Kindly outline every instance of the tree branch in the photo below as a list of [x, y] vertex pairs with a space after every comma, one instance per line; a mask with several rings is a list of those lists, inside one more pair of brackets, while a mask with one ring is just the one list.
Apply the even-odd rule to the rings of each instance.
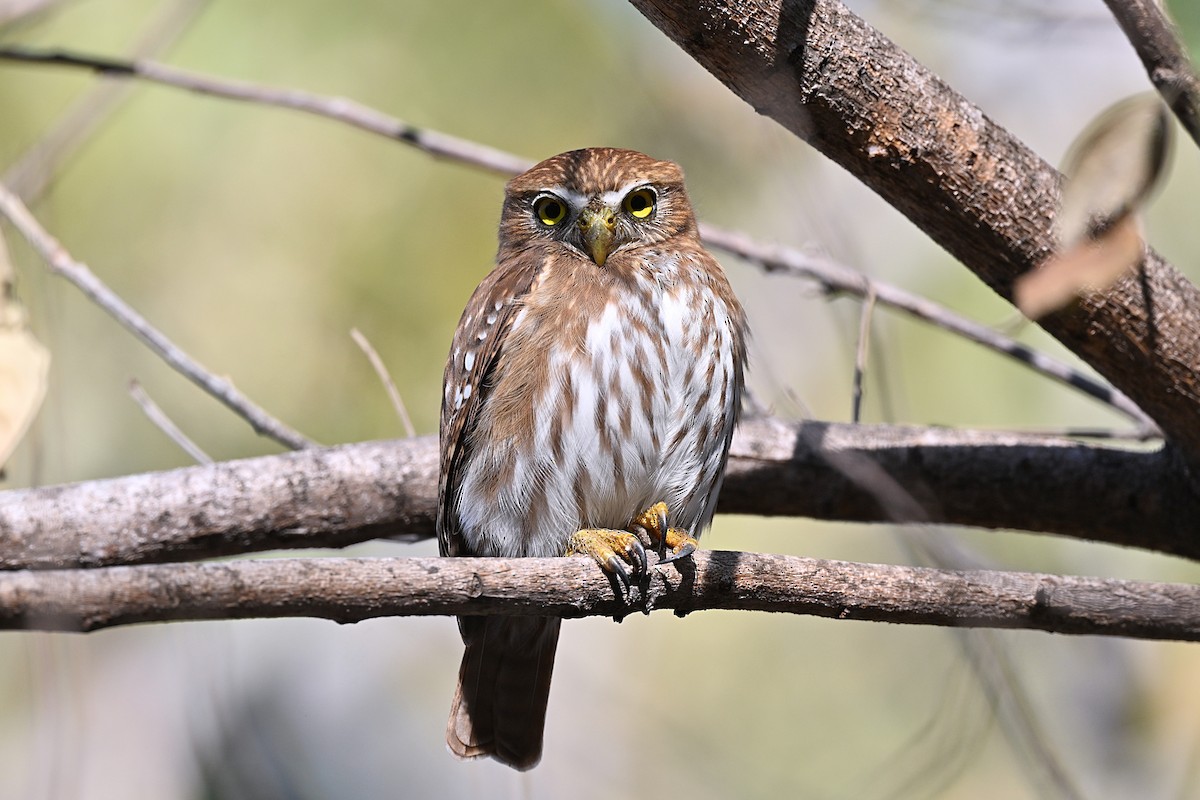
[[[743, 99], [847, 169], [904, 214], [1006, 299], [1017, 277], [1041, 264], [1054, 250], [1053, 222], [1059, 205], [1061, 176], [1048, 164], [911, 57], [836, 0], [744, 0], [726, 3], [679, 4], [668, 0], [630, 0], [645, 16]], [[1038, 323], [1129, 396], [1196, 465], [1200, 460], [1200, 297], [1200, 290], [1154, 252], [1148, 250], [1139, 270]]]
[[18, 47], [0, 47], [0, 59], [37, 64], [55, 64], [89, 69], [109, 77], [136, 78], [201, 94], [233, 100], [287, 108], [332, 119], [368, 132], [404, 142], [430, 155], [476, 166], [505, 175], [514, 175], [528, 169], [533, 162], [487, 146], [434, 131], [422, 129], [344, 97], [329, 97], [294, 89], [275, 88], [247, 82], [212, 77], [147, 60], [122, 60], [57, 51], [47, 51]]
[[1196, 144], [1200, 145], [1200, 81], [1174, 26], [1156, 0], [1105, 0], [1106, 4], [1136, 51], [1152, 82]]
[[[1192, 522], [1200, 517], [1200, 501], [1168, 451], [1136, 452], [1007, 433], [878, 425], [854, 425], [757, 419], [744, 421], [735, 435], [718, 511], [769, 516], [805, 516], [830, 520], [938, 523], [1037, 531], [1140, 547], [1200, 560], [1200, 542]], [[189, 560], [284, 548], [340, 547], [379, 537], [427, 538], [434, 534], [438, 466], [436, 437], [359, 443], [63, 486], [0, 492], [0, 569], [92, 567]]]
[[40, 489], [10, 490], [0, 494], [0, 569], [88, 567], [190, 560], [285, 548], [338, 547], [385, 536], [432, 537], [434, 529], [438, 466], [435, 437], [344, 445]]
[[1063, 633], [1116, 635], [1155, 639], [1200, 640], [1200, 587], [1025, 573], [933, 570], [928, 568], [860, 564], [789, 556], [703, 550], [669, 568], [655, 568], [626, 603], [601, 571], [586, 559], [530, 559], [436, 558], [247, 560], [229, 563], [119, 567], [96, 570], [19, 572], [0, 574], [0, 629], [88, 631], [139, 622], [308, 616], [348, 623], [381, 616], [412, 615], [476, 615], [621, 616], [651, 609], [672, 609], [679, 615], [706, 609], [773, 611], [835, 618], [968, 627], [1029, 628]]

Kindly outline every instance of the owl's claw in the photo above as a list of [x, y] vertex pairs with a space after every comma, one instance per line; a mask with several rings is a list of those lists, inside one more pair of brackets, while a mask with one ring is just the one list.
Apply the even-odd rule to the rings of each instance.
[[570, 556], [580, 554], [589, 556], [616, 582], [620, 584], [625, 594], [629, 594], [632, 584], [646, 574], [650, 566], [646, 548], [637, 534], [642, 533], [657, 550], [658, 555], [657, 566], [685, 559], [697, 550], [698, 542], [686, 530], [668, 527], [668, 508], [664, 502], [658, 502], [631, 520], [628, 531], [600, 528], [579, 529], [569, 538], [565, 555]]
[[607, 573], [622, 585], [624, 592], [628, 594], [633, 580], [645, 574], [648, 568], [648, 559], [645, 548], [636, 535], [630, 532], [607, 529], [583, 529], [576, 532], [570, 537], [565, 555], [570, 556], [580, 554], [589, 556]]
[[635, 574], [640, 575], [645, 574], [648, 568], [649, 560], [645, 548], [640, 540], [635, 535], [630, 545], [630, 549], [629, 553]]
[[673, 552], [670, 556], [661, 557], [657, 563], [659, 565], [670, 563], [688, 557], [697, 550], [698, 544], [695, 539], [683, 531], [676, 529], [669, 529], [669, 536], [664, 538], [664, 542], [670, 539], [670, 534], [674, 534], [678, 535], [681, 541], [673, 547]]
[[615, 555], [610, 555], [601, 566], [618, 580], [621, 584], [625, 593], [629, 592], [631, 583], [628, 569], [622, 561]]
[[[638, 515], [631, 523], [631, 527], [645, 532], [652, 543], [656, 545], [659, 557], [657, 565], [667, 564], [687, 557], [697, 550], [699, 542], [685, 530], [669, 527], [667, 520], [668, 507], [664, 502], [658, 502]], [[671, 553], [666, 553], [669, 548]]]
[[[667, 516], [667, 508], [665, 503], [660, 502], [653, 507], [656, 517], [656, 528], [659, 533], [669, 531]], [[664, 535], [658, 535], [658, 549], [659, 563], [663, 563], [667, 558], [666, 550], [667, 542], [667, 537]]]

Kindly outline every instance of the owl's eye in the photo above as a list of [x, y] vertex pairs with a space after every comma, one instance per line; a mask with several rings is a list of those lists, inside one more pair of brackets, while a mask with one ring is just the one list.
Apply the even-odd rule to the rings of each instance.
[[567, 214], [567, 208], [564, 202], [552, 195], [541, 195], [534, 202], [534, 211], [539, 221], [546, 226], [554, 226], [563, 220]]
[[626, 196], [623, 203], [625, 211], [637, 218], [642, 219], [648, 218], [655, 208], [656, 196], [653, 190], [648, 188], [643, 188], [634, 191]]

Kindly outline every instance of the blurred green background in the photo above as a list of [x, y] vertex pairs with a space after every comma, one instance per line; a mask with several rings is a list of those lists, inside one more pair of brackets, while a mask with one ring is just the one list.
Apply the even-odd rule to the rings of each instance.
[[[755, 614], [710, 613], [567, 623], [560, 646], [542, 766], [522, 777], [489, 763], [461, 765], [445, 753], [442, 733], [461, 647], [450, 619], [387, 619], [345, 627], [305, 620], [143, 626], [85, 636], [5, 634], [0, 652], [0, 798], [630, 797], [1003, 798], [1054, 796], [1030, 751], [1052, 752], [1088, 797], [1200, 797], [1200, 651], [1193, 647], [1026, 633], [984, 634]], [[420, 433], [435, 432], [443, 358], [463, 304], [492, 261], [503, 180], [328, 121], [141, 84], [56, 176], [33, 211], [69, 249], [178, 344], [286, 422], [325, 444], [402, 435], [386, 395], [348, 331], [360, 328], [388, 363]], [[611, 2], [419, 0], [340, 3], [263, 0], [207, 3], [165, 60], [214, 75], [350, 97], [412, 122], [536, 159], [589, 144], [631, 147], [682, 163], [701, 218], [766, 239], [809, 248], [938, 300], [1071, 360], [877, 197], [730, 94], [628, 6]], [[187, 433], [218, 460], [279, 450], [158, 361], [73, 288], [51, 276], [6, 227], [18, 271], [17, 290], [53, 359], [46, 405], [0, 486], [45, 485], [189, 464], [128, 398], [127, 383], [135, 378]], [[1089, 119], [1115, 100], [1149, 86], [1140, 65], [1099, 2], [1027, 3], [863, 0], [850, 5], [1054, 163]], [[958, 339], [879, 310], [865, 419], [1028, 429], [1120, 424], [1108, 411]], [[722, 257], [754, 326], [750, 387], [776, 414], [847, 419], [858, 305]], [[705, 541], [711, 547], [910, 563], [917, 531], [721, 516]], [[1017, 534], [952, 531], [952, 536], [1002, 567], [1150, 579], [1199, 580], [1196, 566], [1139, 552]], [[148, 0], [77, 0], [0, 30], [0, 41], [122, 56], [155, 20], [182, 7]], [[77, 70], [0, 64], [0, 170], [17, 163], [98, 79]], [[1150, 241], [1194, 280], [1200, 276], [1195, 200], [1200, 158], [1181, 138], [1171, 178], [1147, 216]], [[1003, 651], [1043, 733], [1040, 743], [1008, 737], [973, 663], [994, 666]], [[352, 554], [427, 555], [436, 547], [373, 543]]]

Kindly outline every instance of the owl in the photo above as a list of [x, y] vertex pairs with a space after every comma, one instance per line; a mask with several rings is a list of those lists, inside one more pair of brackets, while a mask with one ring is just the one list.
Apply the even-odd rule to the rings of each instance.
[[[623, 585], [647, 570], [648, 558], [639, 533], [659, 549], [659, 563], [689, 555], [712, 518], [740, 405], [747, 334], [745, 315], [717, 261], [703, 249], [680, 167], [630, 150], [596, 148], [571, 151], [547, 159], [506, 184], [495, 267], [473, 293], [455, 332], [445, 371], [440, 431], [439, 545], [442, 556], [549, 557], [579, 554], [591, 557]], [[560, 618], [480, 616], [458, 618], [465, 649], [447, 729], [448, 746], [460, 758], [490, 756], [516, 769], [529, 769], [539, 761]]]

